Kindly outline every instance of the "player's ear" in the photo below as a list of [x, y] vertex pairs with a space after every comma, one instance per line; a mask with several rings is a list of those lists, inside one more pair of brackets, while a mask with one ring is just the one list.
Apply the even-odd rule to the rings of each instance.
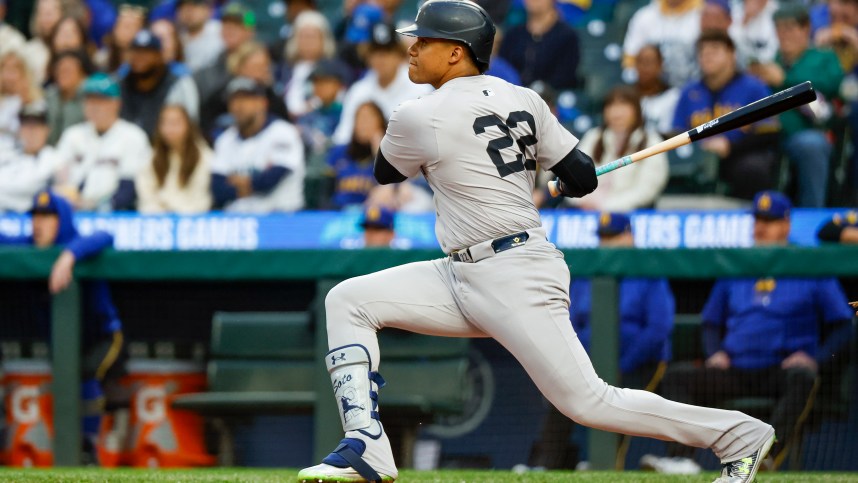
[[450, 54], [449, 62], [451, 65], [462, 61], [466, 56], [463, 46], [453, 42], [452, 47]]

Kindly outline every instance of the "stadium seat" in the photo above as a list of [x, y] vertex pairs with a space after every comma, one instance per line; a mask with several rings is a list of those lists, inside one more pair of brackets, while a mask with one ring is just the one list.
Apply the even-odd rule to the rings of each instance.
[[669, 162], [670, 176], [665, 193], [707, 194], [718, 193], [725, 189], [718, 183], [718, 160], [716, 156], [693, 145], [687, 145], [667, 152]]
[[[213, 317], [210, 357], [207, 368], [209, 392], [177, 396], [172, 405], [177, 408], [191, 410], [220, 419], [218, 427], [223, 429], [221, 436], [221, 461], [232, 462], [232, 451], [229, 432], [229, 418], [268, 414], [312, 413], [317, 397], [331, 397], [330, 393], [318, 395], [315, 391], [320, 366], [310, 315], [304, 312], [240, 313], [218, 312]], [[463, 410], [467, 393], [468, 339], [436, 338], [386, 329], [379, 334], [379, 343], [385, 357], [381, 372], [389, 384], [380, 392], [387, 430], [400, 436], [402, 454], [410, 454], [419, 424], [431, 421], [435, 414], [457, 414]]]

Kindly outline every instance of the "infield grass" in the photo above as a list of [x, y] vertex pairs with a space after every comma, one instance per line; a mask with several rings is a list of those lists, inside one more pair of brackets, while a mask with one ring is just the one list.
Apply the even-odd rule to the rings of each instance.
[[[108, 482], [180, 482], [185, 483], [208, 482], [237, 482], [241, 483], [272, 482], [296, 482], [297, 470], [285, 469], [252, 469], [226, 468], [185, 470], [97, 469], [32, 469], [24, 470], [0, 468], [0, 481], [5, 482], [95, 483]], [[716, 475], [712, 472], [694, 476], [668, 476], [651, 473], [633, 472], [547, 472], [516, 474], [509, 471], [448, 470], [436, 471], [414, 471], [404, 470], [397, 481], [404, 483], [494, 483], [515, 482], [519, 483], [566, 482], [607, 483], [666, 482], [710, 483]], [[858, 482], [858, 473], [800, 473], [780, 472], [759, 475], [756, 481], [773, 483]]]

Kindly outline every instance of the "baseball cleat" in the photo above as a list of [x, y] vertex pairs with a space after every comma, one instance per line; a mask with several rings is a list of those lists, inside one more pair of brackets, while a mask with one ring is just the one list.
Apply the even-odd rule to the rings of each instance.
[[764, 459], [775, 441], [775, 437], [773, 434], [761, 447], [750, 456], [724, 464], [722, 468], [721, 476], [712, 483], [748, 483], [752, 482]]
[[395, 478], [383, 474], [379, 474], [380, 480], [369, 480], [360, 475], [357, 471], [350, 467], [346, 468], [340, 468], [323, 463], [318, 465], [301, 470], [298, 475], [298, 483], [369, 483], [372, 481], [378, 481], [386, 483], [395, 481]]

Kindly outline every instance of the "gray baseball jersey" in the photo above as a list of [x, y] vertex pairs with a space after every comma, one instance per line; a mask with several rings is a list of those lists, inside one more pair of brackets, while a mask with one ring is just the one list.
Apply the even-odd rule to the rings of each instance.
[[550, 169], [574, 148], [579, 140], [561, 126], [542, 99], [531, 90], [515, 86], [495, 77], [481, 75], [453, 79], [437, 90], [420, 98], [403, 103], [392, 115], [380, 149], [385, 158], [404, 175], [411, 177], [422, 171], [434, 191], [437, 218], [436, 235], [445, 253], [468, 247], [483, 241], [541, 226], [539, 214], [531, 198], [537, 163], [545, 169]]
[[649, 392], [611, 387], [598, 377], [569, 320], [569, 271], [562, 254], [547, 239], [530, 196], [536, 162], [549, 169], [571, 151], [578, 141], [562, 128], [536, 94], [487, 75], [452, 79], [434, 93], [402, 105], [393, 117], [381, 146], [382, 155], [404, 175], [412, 176], [422, 171], [433, 187], [437, 212], [437, 235], [445, 251], [458, 250], [526, 229], [527, 241], [469, 264], [449, 257], [399, 266], [341, 282], [325, 296], [328, 342], [334, 356], [327, 362], [347, 438], [361, 440], [363, 460], [381, 474], [395, 479], [397, 471], [387, 435], [371, 414], [380, 414], [372, 394], [380, 388], [367, 374], [382, 367], [376, 332], [387, 326], [440, 337], [493, 337], [519, 361], [545, 397], [567, 417], [594, 428], [711, 448], [724, 463], [749, 455], [774, 434], [771, 426], [739, 412], [692, 406], [669, 401]]

